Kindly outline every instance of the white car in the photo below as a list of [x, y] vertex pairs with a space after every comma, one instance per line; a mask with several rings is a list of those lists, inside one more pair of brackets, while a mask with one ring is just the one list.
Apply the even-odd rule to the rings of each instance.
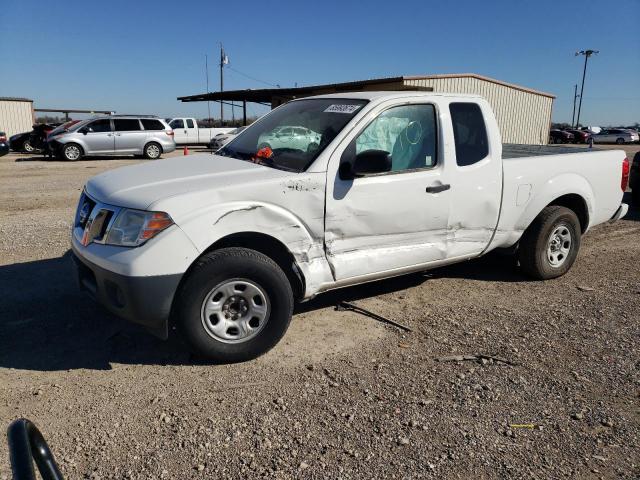
[[[175, 328], [195, 353], [223, 361], [239, 361], [256, 357], [273, 347], [288, 330], [295, 301], [306, 301], [325, 291], [474, 259], [496, 249], [512, 249], [525, 275], [540, 281], [564, 275], [576, 260], [583, 235], [593, 226], [625, 216], [628, 206], [621, 201], [628, 182], [629, 163], [623, 150], [597, 150], [539, 146], [502, 145], [497, 122], [488, 102], [479, 96], [410, 92], [362, 92], [305, 98], [282, 105], [247, 128], [240, 136], [213, 155], [202, 154], [111, 170], [90, 179], [81, 193], [71, 239], [80, 285], [114, 313], [145, 326], [164, 339]], [[318, 132], [317, 148], [262, 148], [262, 142], [280, 125]]]
[[620, 129], [601, 129], [599, 133], [592, 133], [594, 143], [612, 143], [621, 144], [637, 142], [639, 141], [639, 134], [630, 130]]
[[209, 144], [210, 148], [215, 151], [221, 148], [225, 145], [230, 142], [240, 134], [247, 126], [242, 126], [225, 133], [219, 133], [213, 138]]
[[310, 151], [317, 149], [320, 143], [321, 134], [305, 127], [297, 126], [277, 126], [273, 130], [263, 133], [260, 137], [258, 143], [261, 148], [268, 147], [273, 150], [286, 148], [295, 150]]

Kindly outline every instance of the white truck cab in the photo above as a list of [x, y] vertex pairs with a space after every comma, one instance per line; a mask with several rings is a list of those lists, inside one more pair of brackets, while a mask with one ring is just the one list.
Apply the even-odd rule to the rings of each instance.
[[200, 127], [196, 118], [174, 118], [169, 120], [169, 126], [173, 129], [175, 142], [178, 145], [208, 145], [213, 137], [221, 133], [226, 133], [235, 129], [233, 128], [212, 128]]
[[[513, 248], [524, 273], [534, 279], [549, 279], [565, 274], [576, 259], [582, 235], [594, 225], [619, 219], [628, 209], [621, 201], [628, 177], [628, 162], [623, 151], [593, 151], [553, 147], [502, 145], [495, 117], [487, 101], [477, 96], [415, 92], [360, 92], [305, 98], [282, 105], [247, 128], [218, 152], [116, 169], [94, 177], [85, 186], [74, 223], [72, 247], [81, 285], [114, 313], [143, 325], [165, 339], [174, 326], [195, 352], [217, 360], [236, 361], [257, 357], [275, 345], [288, 328], [295, 301], [304, 301], [328, 290], [477, 258], [495, 248]], [[280, 134], [283, 126], [307, 129], [308, 144], [281, 139], [273, 146], [264, 140]]]

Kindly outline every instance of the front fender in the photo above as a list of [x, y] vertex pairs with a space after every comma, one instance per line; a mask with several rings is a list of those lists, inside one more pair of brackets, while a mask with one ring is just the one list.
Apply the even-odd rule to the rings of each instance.
[[297, 216], [291, 212], [277, 205], [258, 201], [237, 201], [215, 205], [199, 211], [197, 217], [192, 217], [180, 226], [201, 253], [205, 251], [217, 241], [232, 234], [251, 232], [260, 233], [274, 238], [286, 246], [294, 258], [305, 279], [306, 288], [304, 297], [308, 298], [316, 294], [320, 286], [332, 280], [331, 272], [325, 256], [322, 232], [316, 233]]

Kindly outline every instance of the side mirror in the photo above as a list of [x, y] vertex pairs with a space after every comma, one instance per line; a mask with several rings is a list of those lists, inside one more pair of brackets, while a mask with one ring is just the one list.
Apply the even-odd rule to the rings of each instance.
[[88, 131], [88, 129], [87, 128], [83, 128], [78, 131], [84, 135], [87, 135]]
[[366, 150], [356, 155], [352, 162], [347, 161], [340, 164], [340, 172], [341, 178], [349, 178], [362, 177], [391, 171], [392, 165], [392, 159], [389, 152], [382, 150]]

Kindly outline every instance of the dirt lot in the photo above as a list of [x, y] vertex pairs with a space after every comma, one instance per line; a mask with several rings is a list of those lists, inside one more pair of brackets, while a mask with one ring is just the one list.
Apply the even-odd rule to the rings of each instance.
[[[43, 430], [67, 478], [627, 478], [640, 477], [640, 212], [635, 211], [615, 225], [597, 227], [586, 236], [577, 263], [568, 275], [554, 281], [532, 282], [523, 277], [507, 258], [495, 256], [437, 270], [328, 294], [300, 307], [282, 344], [257, 361], [232, 365], [205, 365], [189, 357], [178, 342], [160, 342], [136, 327], [112, 317], [77, 291], [68, 267], [68, 234], [81, 185], [91, 176], [138, 160], [94, 160], [64, 163], [11, 155], [0, 158], [0, 425], [4, 428], [16, 417], [29, 417]], [[336, 312], [331, 306], [344, 299], [409, 325], [414, 331], [407, 334], [351, 312]], [[489, 359], [437, 362], [437, 358], [459, 354], [491, 355], [507, 359], [509, 363]], [[0, 442], [0, 479], [10, 478], [6, 444]]]

